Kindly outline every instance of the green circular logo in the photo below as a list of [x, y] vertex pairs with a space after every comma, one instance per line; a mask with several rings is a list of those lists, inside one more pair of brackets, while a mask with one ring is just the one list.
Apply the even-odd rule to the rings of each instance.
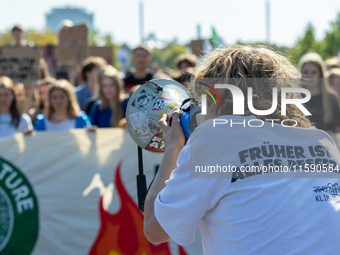
[[32, 188], [29, 182], [23, 174], [17, 168], [7, 161], [1, 158], [0, 159], [0, 254], [7, 255], [19, 255], [30, 254], [32, 251], [37, 239], [39, 227], [38, 216], [38, 205], [36, 197]]

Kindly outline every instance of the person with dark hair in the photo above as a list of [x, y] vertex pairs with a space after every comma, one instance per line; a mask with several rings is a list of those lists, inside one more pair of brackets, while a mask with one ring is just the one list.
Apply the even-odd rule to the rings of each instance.
[[59, 71], [57, 71], [55, 75], [56, 79], [58, 80], [60, 79], [64, 79], [69, 81], [69, 76], [67, 72], [68, 71], [61, 70]]
[[182, 54], [178, 56], [175, 61], [175, 64], [177, 68], [181, 73], [185, 73], [188, 68], [194, 68], [196, 64], [197, 58], [194, 54]]
[[193, 73], [193, 69], [192, 68], [188, 68], [182, 73], [183, 72], [178, 72], [177, 75], [179, 76], [173, 76], [172, 78], [176, 81], [180, 83], [189, 90], [190, 81], [192, 77]]
[[23, 29], [18, 25], [17, 25], [13, 27], [11, 31], [12, 33], [12, 37], [14, 41], [14, 44], [11, 45], [11, 47], [27, 47], [32, 46], [34, 45], [29, 45], [26, 40], [23, 39], [24, 33]]
[[172, 73], [172, 79], [180, 83], [188, 89], [189, 89], [189, 85], [191, 77], [193, 72], [193, 68], [194, 68], [196, 64], [197, 58], [195, 55], [191, 54], [181, 54], [176, 58], [175, 62], [175, 66], [176, 66], [178, 70]]
[[137, 85], [141, 85], [147, 81], [148, 81], [154, 78], [153, 77], [152, 73], [147, 72], [147, 68], [152, 59], [151, 54], [151, 50], [145, 46], [144, 45], [140, 45], [133, 50], [133, 55], [132, 60], [134, 64], [135, 68], [135, 70], [136, 71], [127, 73], [125, 78], [124, 79], [124, 84], [125, 92], [127, 93], [133, 86]]
[[81, 109], [81, 110], [85, 111], [87, 106], [88, 100], [94, 95], [95, 95], [98, 89], [98, 77], [100, 70], [103, 66], [107, 65], [106, 61], [102, 58], [98, 57], [90, 57], [86, 59], [85, 59], [82, 64], [82, 72], [81, 72], [83, 80], [84, 80], [84, 84], [80, 85], [75, 88], [75, 92], [77, 97], [78, 103]]
[[22, 115], [19, 111], [16, 105], [16, 100], [14, 90], [14, 86], [12, 80], [6, 76], [2, 76], [0, 79], [0, 136], [7, 136], [12, 135], [19, 132], [29, 133], [33, 128], [31, 120], [28, 115], [24, 113]]

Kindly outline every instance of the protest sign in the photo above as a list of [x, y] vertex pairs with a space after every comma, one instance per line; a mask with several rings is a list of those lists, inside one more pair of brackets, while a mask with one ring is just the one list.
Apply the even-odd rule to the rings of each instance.
[[87, 26], [84, 24], [75, 26], [69, 27], [64, 26], [59, 33], [59, 43], [57, 47], [56, 54], [57, 58], [60, 63], [67, 63], [75, 58], [80, 59], [85, 59], [88, 55], [88, 47], [87, 43], [88, 31]]
[[205, 55], [211, 51], [213, 47], [212, 48], [212, 44], [211, 40], [206, 39], [208, 40], [198, 39], [200, 40], [192, 40], [190, 44], [192, 52], [192, 54], [197, 55], [195, 56], [201, 57]]
[[32, 80], [35, 80], [39, 78], [39, 51], [33, 48], [27, 47], [22, 48], [0, 48], [0, 76], [7, 76], [16, 82], [28, 82]]

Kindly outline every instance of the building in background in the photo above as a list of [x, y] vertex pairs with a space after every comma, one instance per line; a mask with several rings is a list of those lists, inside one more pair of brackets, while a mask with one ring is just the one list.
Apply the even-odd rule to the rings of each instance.
[[62, 27], [65, 20], [72, 21], [73, 25], [76, 25], [85, 23], [89, 29], [93, 29], [93, 13], [87, 13], [85, 9], [81, 8], [76, 8], [65, 6], [67, 7], [61, 8], [52, 8], [51, 12], [47, 14], [46, 15], [46, 21], [47, 27], [53, 31], [53, 32], [58, 33], [59, 31]]

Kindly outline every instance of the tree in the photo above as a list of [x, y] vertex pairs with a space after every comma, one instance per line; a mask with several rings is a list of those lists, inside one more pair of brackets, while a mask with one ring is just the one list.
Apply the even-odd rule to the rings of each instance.
[[326, 34], [325, 38], [320, 42], [320, 52], [321, 56], [325, 59], [333, 57], [338, 55], [340, 44], [340, 15], [339, 13], [336, 21], [331, 23], [331, 27], [330, 31], [327, 31]]
[[[58, 35], [47, 29], [44, 29], [40, 31], [38, 30], [30, 29], [24, 33], [24, 39], [35, 44], [39, 46], [43, 45], [47, 45], [51, 44], [54, 45], [58, 43]], [[12, 37], [12, 34], [11, 29], [8, 29], [6, 33], [0, 35], [0, 46], [8, 46], [15, 42], [14, 41]]]
[[287, 51], [290, 56], [291, 60], [293, 64], [297, 65], [301, 57], [305, 54], [311, 51], [313, 51], [318, 52], [320, 48], [320, 45], [315, 38], [314, 33], [314, 29], [313, 24], [309, 23], [306, 28], [305, 35], [300, 39], [298, 41], [294, 47]]
[[186, 53], [186, 46], [181, 45], [173, 43], [169, 43], [165, 48], [161, 49], [154, 49], [152, 54], [153, 60], [153, 62], [158, 63], [159, 67], [161, 68], [168, 67], [173, 69], [174, 67], [176, 57], [181, 54]]
[[47, 45], [55, 45], [58, 43], [59, 37], [59, 36], [48, 29], [43, 29], [42, 31], [38, 31], [33, 29], [31, 29], [26, 32], [25, 33], [24, 37], [28, 42], [32, 42], [36, 45], [40, 46]]

